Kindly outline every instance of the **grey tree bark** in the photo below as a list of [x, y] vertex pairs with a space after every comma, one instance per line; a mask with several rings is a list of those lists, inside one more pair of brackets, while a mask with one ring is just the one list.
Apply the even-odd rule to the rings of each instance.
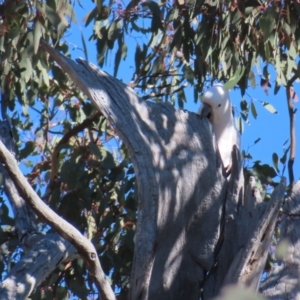
[[[129, 299], [133, 300], [150, 299], [209, 299], [219, 294], [222, 286], [233, 283], [257, 289], [265, 263], [272, 235], [285, 191], [285, 179], [275, 188], [270, 201], [263, 202], [252, 178], [244, 191], [244, 181], [241, 162], [236, 149], [234, 149], [232, 173], [229, 181], [224, 177], [220, 159], [209, 123], [194, 113], [177, 110], [167, 104], [159, 104], [142, 101], [129, 87], [83, 60], [73, 61], [61, 55], [45, 43], [41, 43], [45, 49], [93, 102], [97, 110], [101, 111], [115, 126], [120, 136], [128, 146], [134, 166], [137, 180], [139, 204], [137, 229]], [[32, 193], [24, 183], [18, 181], [10, 167], [5, 161], [7, 155], [0, 146], [0, 158], [20, 193], [37, 214], [41, 214], [54, 227], [53, 215], [46, 215], [27, 195]], [[89, 252], [75, 239], [60, 224], [54, 228], [79, 251], [82, 256]], [[100, 277], [94, 274], [98, 287], [105, 300], [112, 296]], [[96, 269], [101, 267], [95, 258]], [[92, 264], [86, 256], [86, 265]]]

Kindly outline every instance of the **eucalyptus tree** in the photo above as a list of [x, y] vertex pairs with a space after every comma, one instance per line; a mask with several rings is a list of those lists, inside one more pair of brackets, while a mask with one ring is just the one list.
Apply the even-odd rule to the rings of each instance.
[[[102, 299], [126, 298], [133, 299], [209, 299], [219, 294], [221, 288], [229, 284], [238, 284], [258, 290], [271, 299], [295, 298], [300, 290], [298, 280], [298, 220], [299, 184], [293, 179], [296, 141], [294, 101], [298, 98], [293, 88], [300, 74], [298, 60], [300, 33], [299, 22], [300, 4], [296, 1], [146, 1], [111, 2], [96, 1], [95, 7], [86, 18], [86, 25], [94, 23], [93, 32], [82, 32], [83, 50], [88, 58], [87, 36], [96, 42], [99, 68], [104, 68], [109, 57], [114, 56], [114, 72], [113, 77], [82, 60], [70, 61], [69, 27], [76, 19], [74, 6], [84, 3], [61, 0], [36, 1], [2, 1], [0, 6], [1, 108], [2, 113], [0, 155], [2, 165], [1, 226], [1, 270], [3, 279], [0, 294], [2, 299], [54, 299], [68, 299], [73, 294], [80, 298], [87, 298], [99, 293]], [[258, 84], [266, 91], [270, 90], [269, 69], [273, 65], [277, 75], [273, 93], [285, 88], [290, 124], [290, 145], [282, 157], [274, 156], [274, 166], [257, 163], [243, 172], [241, 159], [237, 149], [233, 149], [233, 165], [230, 180], [225, 176], [209, 123], [195, 114], [174, 107], [185, 108], [187, 87], [193, 86], [194, 101], [198, 101], [200, 92], [214, 81], [225, 81], [228, 88], [239, 87], [243, 96], [249, 84], [255, 88], [258, 78], [252, 70], [259, 63], [263, 71]], [[130, 82], [122, 83], [116, 79], [122, 67], [122, 60], [132, 60], [134, 64]], [[249, 114], [257, 115], [255, 101], [241, 101], [240, 125], [247, 120]], [[287, 166], [289, 180], [287, 190], [285, 179], [275, 183], [279, 162]], [[280, 240], [281, 253], [276, 261], [269, 249]], [[260, 184], [273, 187], [272, 193], [257, 188]], [[266, 108], [273, 110], [272, 104], [264, 102]], [[261, 282], [262, 272], [265, 280]]]

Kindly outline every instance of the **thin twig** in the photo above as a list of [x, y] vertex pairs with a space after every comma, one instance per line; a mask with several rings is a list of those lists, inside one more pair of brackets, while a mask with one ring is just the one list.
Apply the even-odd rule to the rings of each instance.
[[[142, 97], [141, 98], [141, 99], [146, 100], [150, 99], [151, 98], [161, 97], [167, 95], [166, 93], [161, 93], [159, 94], [149, 94]], [[182, 86], [180, 87], [172, 92], [172, 93], [169, 94], [170, 96], [173, 95], [181, 90], [185, 89], [184, 88], [184, 86]]]
[[286, 90], [286, 96], [288, 108], [290, 123], [290, 155], [288, 163], [288, 172], [289, 176], [290, 186], [291, 188], [294, 184], [294, 173], [293, 168], [295, 157], [296, 147], [296, 143], [295, 122], [295, 117], [294, 104], [292, 99], [290, 95], [290, 91], [294, 82], [298, 77], [297, 73], [295, 73], [290, 79], [287, 83]]
[[51, 170], [50, 181], [55, 180], [57, 176], [58, 172], [58, 160], [60, 149], [61, 151], [61, 146], [67, 143], [72, 136], [75, 136], [89, 126], [94, 121], [103, 114], [100, 114], [102, 113], [98, 111], [86, 119], [81, 123], [74, 127], [65, 134], [57, 144], [54, 149], [53, 151], [51, 165]]
[[[166, 34], [166, 30], [168, 26], [168, 23], [166, 23], [161, 39], [159, 43], [155, 48], [153, 52], [147, 57], [146, 57], [141, 69], [140, 70], [136, 70], [137, 77], [132, 86], [130, 87], [134, 88], [142, 79], [141, 80], [143, 72], [144, 73], [147, 66], [151, 61], [157, 54], [161, 46], [165, 38]], [[152, 38], [151, 38], [148, 44], [148, 48], [149, 48], [152, 40]], [[145, 77], [144, 75], [143, 77]], [[153, 35], [152, 36], [153, 38]]]
[[72, 136], [76, 136], [80, 131], [82, 131], [90, 125], [94, 121], [100, 116], [103, 115], [98, 111], [86, 119], [81, 123], [75, 126], [65, 134], [57, 144], [54, 149], [52, 155], [51, 164], [51, 168], [49, 184], [47, 186], [45, 193], [42, 198], [45, 201], [49, 203], [50, 202], [50, 198], [55, 188], [60, 183], [57, 181], [58, 171], [59, 159], [59, 155], [61, 148], [61, 146], [67, 143]]

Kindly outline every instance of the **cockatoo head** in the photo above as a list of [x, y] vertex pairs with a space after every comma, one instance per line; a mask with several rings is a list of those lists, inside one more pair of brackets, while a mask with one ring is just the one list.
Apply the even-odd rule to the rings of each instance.
[[206, 117], [214, 124], [221, 122], [225, 120], [232, 122], [232, 115], [231, 104], [230, 100], [229, 93], [224, 87], [222, 83], [219, 83], [214, 85], [210, 88], [203, 94], [202, 103], [201, 107], [199, 109], [198, 114], [203, 117]]

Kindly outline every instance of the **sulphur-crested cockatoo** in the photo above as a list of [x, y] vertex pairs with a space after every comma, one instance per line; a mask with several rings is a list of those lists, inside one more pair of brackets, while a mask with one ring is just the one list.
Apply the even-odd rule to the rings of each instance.
[[231, 168], [232, 158], [231, 154], [233, 149], [233, 144], [240, 148], [240, 135], [234, 124], [233, 120], [232, 107], [228, 91], [224, 88], [223, 84], [219, 83], [214, 85], [210, 88], [203, 94], [202, 103], [199, 109], [198, 114], [203, 117], [207, 117], [210, 121], [212, 125], [215, 136], [222, 161], [225, 169], [228, 174]]

